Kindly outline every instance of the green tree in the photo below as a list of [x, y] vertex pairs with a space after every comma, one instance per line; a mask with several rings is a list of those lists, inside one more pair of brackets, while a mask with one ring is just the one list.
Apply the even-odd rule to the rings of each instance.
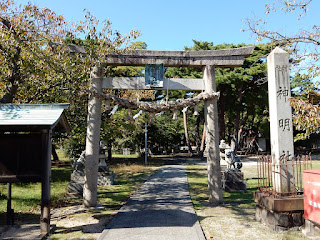
[[[61, 62], [61, 55], [55, 53], [49, 44], [60, 41], [62, 36], [67, 29], [64, 27], [66, 23], [63, 17], [46, 8], [40, 9], [35, 6], [30, 4], [20, 7], [10, 0], [1, 2], [0, 7], [1, 16], [0, 19], [0, 33], [1, 35], [0, 42], [1, 76], [0, 74], [1, 88], [0, 92], [2, 96], [0, 102], [5, 103], [13, 102], [17, 95], [24, 95], [18, 92], [22, 87], [28, 85], [29, 89], [32, 82], [38, 83], [39, 94], [43, 93], [43, 89], [49, 89], [55, 84], [59, 84], [65, 76], [65, 72], [62, 66], [57, 62]], [[52, 73], [57, 76], [53, 84], [51, 80]], [[17, 99], [18, 102], [26, 100], [24, 99]], [[24, 92], [25, 96], [29, 93]]]
[[[268, 104], [267, 95], [266, 74], [266, 68], [265, 57], [272, 49], [272, 45], [261, 44], [256, 46], [252, 55], [246, 58], [242, 67], [232, 68], [216, 68], [216, 75], [217, 89], [220, 93], [220, 97], [218, 102], [219, 116], [220, 139], [225, 139], [232, 135], [236, 149], [239, 143], [243, 143], [244, 136], [248, 136], [249, 133], [253, 136], [257, 136], [259, 132], [268, 136], [268, 124], [266, 112]], [[214, 50], [240, 47], [244, 47], [244, 44], [235, 45], [231, 44], [222, 44], [214, 46], [213, 43], [193, 40], [195, 45], [185, 50]], [[202, 69], [194, 68], [174, 68], [168, 70], [168, 75], [172, 76], [187, 77], [192, 78], [197, 77], [202, 78]]]
[[[180, 145], [184, 143], [188, 148], [189, 154], [193, 154], [193, 152], [190, 145], [197, 146], [197, 154], [199, 154], [199, 150], [201, 142], [199, 138], [200, 134], [199, 132], [204, 128], [200, 128], [200, 117], [203, 123], [203, 117], [199, 116], [203, 116], [203, 103], [199, 103], [200, 108], [199, 111], [202, 111], [202, 115], [197, 116], [193, 116], [194, 107], [188, 107], [186, 114], [181, 113], [182, 108], [176, 112], [177, 116], [177, 120], [173, 119], [174, 111], [170, 111], [167, 113], [165, 113], [158, 117], [156, 117], [157, 121], [153, 124], [154, 126], [152, 130], [158, 132], [150, 135], [156, 146], [160, 146], [165, 151], [169, 152], [173, 149], [175, 152], [178, 148], [178, 145]], [[155, 92], [155, 97], [156, 99], [160, 98], [164, 101], [169, 100], [173, 100], [187, 98], [193, 95], [194, 92], [178, 90], [173, 90], [169, 91], [163, 90], [159, 90]], [[169, 129], [171, 129], [176, 134], [177, 134], [175, 138], [169, 137], [165, 140], [169, 146], [165, 147], [161, 139], [156, 136], [164, 134], [160, 132], [162, 129], [166, 131], [168, 136], [170, 136]], [[169, 68], [166, 73], [167, 78], [187, 76], [181, 74], [180, 68]], [[183, 120], [184, 116], [182, 115], [186, 115], [187, 124], [187, 134], [184, 130], [185, 124]], [[159, 126], [166, 121], [168, 125], [167, 127]], [[187, 70], [183, 68], [182, 71]], [[186, 133], [188, 136], [188, 140]]]
[[176, 152], [181, 143], [182, 138], [183, 139], [184, 135], [182, 118], [180, 117], [176, 120], [172, 119], [172, 112], [165, 112], [160, 115], [155, 117], [155, 123], [150, 126], [149, 124], [148, 133], [148, 142], [152, 143], [150, 147], [152, 152], [156, 154], [171, 153], [172, 151]]

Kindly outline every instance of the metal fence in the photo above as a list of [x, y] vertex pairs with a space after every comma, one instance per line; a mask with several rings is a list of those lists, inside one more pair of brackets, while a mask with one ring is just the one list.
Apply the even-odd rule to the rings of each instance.
[[[258, 160], [257, 168], [258, 174], [258, 188], [261, 192], [265, 192], [276, 197], [287, 196], [295, 197], [303, 194], [303, 183], [302, 174], [304, 170], [312, 169], [312, 161], [310, 153], [309, 155], [303, 155], [294, 157], [290, 159], [288, 157], [284, 157], [280, 158], [279, 164], [272, 163], [272, 158], [270, 155], [264, 156], [260, 156]], [[276, 178], [276, 174], [280, 174], [280, 177], [285, 180], [280, 180], [280, 191], [276, 191], [274, 187], [274, 182]]]

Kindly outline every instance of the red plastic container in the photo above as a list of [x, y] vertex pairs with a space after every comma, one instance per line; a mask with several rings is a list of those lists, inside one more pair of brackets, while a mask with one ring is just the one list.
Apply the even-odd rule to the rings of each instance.
[[320, 169], [313, 169], [311, 170], [304, 170], [303, 173], [304, 198], [304, 217], [305, 219], [313, 221], [320, 224]]

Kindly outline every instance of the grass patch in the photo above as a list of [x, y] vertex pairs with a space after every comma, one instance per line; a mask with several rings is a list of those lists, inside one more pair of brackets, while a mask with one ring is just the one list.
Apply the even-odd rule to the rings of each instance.
[[[199, 210], [203, 208], [208, 205], [208, 189], [207, 170], [205, 165], [192, 164], [189, 162], [187, 166], [187, 170], [189, 186], [190, 193], [195, 209]], [[223, 192], [224, 204], [230, 205], [255, 206], [255, 203], [253, 199], [253, 192], [257, 190], [257, 181], [256, 177], [252, 171], [249, 175], [245, 175], [247, 184], [247, 192]], [[251, 171], [253, 169], [244, 167], [243, 171], [245, 172], [247, 170]]]
[[[29, 221], [30, 218], [36, 218], [39, 220], [41, 196], [41, 183], [16, 183], [12, 185], [12, 207], [17, 214], [15, 217], [18, 222]], [[67, 186], [70, 181], [70, 175], [72, 171], [72, 167], [53, 167], [52, 170], [51, 197], [51, 204], [53, 207], [57, 207], [65, 205], [63, 202], [67, 190]], [[7, 197], [7, 188], [6, 184], [1, 184], [0, 187], [0, 224], [4, 224], [6, 219]]]
[[132, 154], [128, 155], [125, 155], [117, 153], [113, 153], [112, 156], [113, 159], [117, 158], [124, 159], [132, 159], [139, 158], [139, 154], [137, 153]]

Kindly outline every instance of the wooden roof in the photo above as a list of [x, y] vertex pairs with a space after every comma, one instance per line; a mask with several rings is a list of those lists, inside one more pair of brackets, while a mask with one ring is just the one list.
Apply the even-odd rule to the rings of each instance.
[[45, 129], [53, 129], [59, 132], [69, 132], [70, 130], [64, 111], [69, 108], [69, 104], [0, 104], [0, 131], [29, 131]]

